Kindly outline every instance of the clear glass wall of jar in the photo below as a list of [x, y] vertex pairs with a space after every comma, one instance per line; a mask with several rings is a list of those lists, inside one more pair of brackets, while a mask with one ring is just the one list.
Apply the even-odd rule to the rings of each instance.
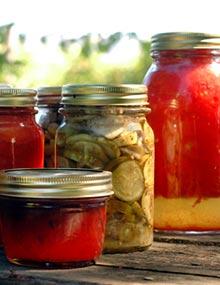
[[65, 118], [63, 124], [58, 128], [56, 136], [56, 167], [74, 167], [100, 169], [108, 170], [112, 172], [113, 186], [114, 196], [110, 199], [107, 209], [107, 225], [104, 249], [107, 252], [120, 252], [138, 250], [146, 248], [152, 243], [153, 190], [154, 178], [154, 138], [153, 133], [146, 120], [146, 115], [149, 111], [146, 92], [146, 87], [143, 85], [67, 85], [63, 87], [62, 96], [62, 102], [64, 107], [61, 111]]
[[33, 168], [39, 168], [43, 167], [44, 147], [44, 137], [42, 129], [35, 123], [35, 115], [36, 111], [35, 107], [36, 101], [36, 91], [31, 89], [0, 88], [0, 164], [0, 169], [22, 168], [26, 167]]
[[48, 86], [46, 87], [38, 87], [37, 92], [38, 101], [37, 99], [38, 112], [36, 115], [36, 120], [41, 127], [43, 128], [45, 136], [45, 146], [44, 167], [54, 167], [55, 135], [57, 127], [61, 124], [63, 116], [57, 111], [60, 107], [61, 93], [61, 86]]
[[220, 201], [220, 73], [220, 36], [200, 33], [167, 33], [153, 36], [152, 41], [152, 51], [153, 63], [146, 75], [144, 81], [148, 89], [149, 100], [152, 110], [148, 118], [155, 135], [155, 215], [154, 224], [156, 229], [174, 231], [203, 231], [220, 231], [220, 213], [219, 209]]

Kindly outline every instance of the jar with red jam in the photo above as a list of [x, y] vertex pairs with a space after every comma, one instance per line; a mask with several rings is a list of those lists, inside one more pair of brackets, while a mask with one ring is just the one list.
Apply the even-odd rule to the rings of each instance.
[[61, 93], [61, 86], [46, 86], [44, 87], [39, 87], [37, 90], [37, 102], [38, 112], [36, 115], [36, 120], [38, 124], [42, 127], [45, 135], [44, 160], [44, 167], [54, 167], [55, 165], [54, 159], [55, 155], [54, 153], [55, 149], [55, 135], [57, 127], [61, 124], [63, 116], [57, 111], [60, 107]]
[[153, 195], [154, 173], [154, 137], [153, 132], [148, 123], [145, 115], [150, 112], [147, 96], [146, 86], [137, 84], [121, 84], [117, 85], [111, 84], [81, 84], [77, 85], [73, 84], [69, 84], [62, 87], [62, 100], [63, 108], [60, 110], [64, 116], [64, 120], [61, 126], [57, 129], [55, 143], [56, 141], [56, 167], [63, 167], [90, 168], [94, 169], [107, 170], [112, 172], [112, 177], [114, 196], [108, 201], [107, 212], [107, 222], [104, 247], [104, 252], [127, 252], [146, 249], [151, 245], [153, 238]]
[[0, 169], [17, 168], [23, 167], [38, 168], [43, 167], [44, 147], [44, 135], [42, 130], [35, 121], [35, 115], [36, 111], [35, 107], [36, 101], [36, 91], [32, 89], [0, 88], [0, 164]]
[[2, 233], [4, 244], [4, 248], [7, 259], [12, 263], [21, 265], [50, 268], [63, 268], [84, 266], [92, 264], [100, 256], [103, 247], [106, 219], [106, 202], [108, 198], [112, 193], [111, 173], [107, 171], [100, 171], [83, 169], [15, 169], [2, 172], [0, 178], [0, 198], [2, 221], [3, 228]]
[[151, 48], [153, 62], [145, 77], [144, 81], [148, 89], [149, 100], [152, 110], [148, 117], [155, 134], [155, 208], [154, 225], [157, 230], [163, 231], [204, 232], [208, 231], [213, 232], [220, 230], [220, 213], [219, 209], [220, 201], [220, 35], [216, 35], [200, 33], [166, 33], [153, 36]]

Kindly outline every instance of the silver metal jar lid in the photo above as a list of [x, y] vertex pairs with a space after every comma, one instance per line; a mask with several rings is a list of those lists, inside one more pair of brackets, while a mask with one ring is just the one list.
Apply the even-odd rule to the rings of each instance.
[[70, 84], [62, 86], [62, 98], [61, 103], [65, 105], [94, 105], [98, 106], [105, 105], [148, 105], [147, 89], [145, 85], [141, 84], [116, 84], [118, 85], [112, 84]]
[[164, 50], [170, 50], [197, 49], [220, 49], [220, 34], [199, 33], [191, 32], [173, 32], [169, 33], [160, 33], [152, 36], [151, 41], [151, 51]]
[[0, 91], [0, 107], [30, 107], [35, 106], [36, 102], [36, 97], [37, 91], [33, 89], [23, 89], [11, 88], [7, 87], [3, 88], [1, 86]]
[[37, 105], [55, 105], [59, 104], [61, 99], [61, 95], [62, 87], [60, 86], [42, 86], [44, 87], [39, 87], [37, 90]]
[[104, 197], [112, 195], [112, 176], [111, 172], [86, 169], [64, 169], [60, 168], [56, 169], [13, 169], [5, 170], [0, 172], [0, 197], [32, 198], [41, 199], [67, 199], [71, 198], [77, 199], [81, 198]]

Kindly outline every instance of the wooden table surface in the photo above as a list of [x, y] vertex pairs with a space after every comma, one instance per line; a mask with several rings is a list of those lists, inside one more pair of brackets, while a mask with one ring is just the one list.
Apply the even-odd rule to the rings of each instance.
[[182, 284], [186, 285], [203, 284], [207, 285], [220, 284], [220, 235], [171, 236], [155, 234], [154, 242], [151, 248], [145, 251], [125, 254], [104, 254], [96, 263], [96, 265], [77, 269], [55, 270], [45, 270], [33, 269], [11, 265], [6, 260], [2, 251], [0, 251], [0, 285], [7, 284], [41, 284], [45, 285], [62, 284], [71, 284], [75, 285], [88, 284], [132, 284], [136, 285], [141, 284]]

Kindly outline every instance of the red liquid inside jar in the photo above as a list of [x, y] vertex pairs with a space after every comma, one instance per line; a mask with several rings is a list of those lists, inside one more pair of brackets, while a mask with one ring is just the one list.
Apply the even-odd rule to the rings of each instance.
[[[8, 108], [4, 107], [0, 109], [0, 134], [1, 138], [0, 143], [0, 169], [23, 168], [27, 167], [36, 168], [43, 168], [44, 150], [44, 137], [43, 133], [41, 129], [36, 123], [34, 117], [35, 112], [34, 108], [13, 107]], [[2, 244], [1, 235], [0, 231], [0, 244]]]
[[147, 116], [155, 134], [155, 213], [155, 219], [154, 224], [156, 229], [161, 230], [184, 231], [220, 231], [220, 213], [219, 209], [220, 201], [220, 51], [208, 49], [202, 50], [175, 50], [153, 51], [154, 62], [144, 78], [148, 89], [149, 100], [152, 110], [151, 114]]
[[78, 266], [84, 266], [92, 263], [101, 253], [103, 245], [106, 220], [106, 198], [86, 199], [77, 200], [60, 200], [48, 202], [34, 201], [26, 201], [17, 199], [3, 199], [3, 212], [2, 216], [4, 248], [8, 260], [14, 263], [31, 266], [58, 268], [62, 268]]
[[0, 133], [1, 137], [0, 144], [0, 169], [19, 168], [31, 167], [32, 168], [39, 168], [43, 167], [44, 143], [44, 137], [43, 133], [41, 129], [36, 123], [34, 117], [35, 112], [33, 108], [4, 108], [6, 107], [0, 109]]

